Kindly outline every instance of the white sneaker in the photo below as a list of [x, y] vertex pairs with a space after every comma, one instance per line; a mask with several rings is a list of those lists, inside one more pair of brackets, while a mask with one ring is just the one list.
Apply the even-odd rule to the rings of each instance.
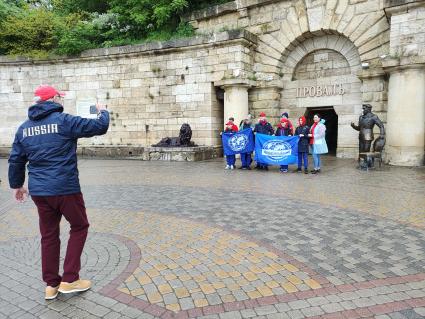
[[231, 167], [230, 165], [226, 165], [225, 169], [227, 170], [232, 168]]
[[234, 169], [234, 165], [231, 165], [230, 168], [232, 171]]

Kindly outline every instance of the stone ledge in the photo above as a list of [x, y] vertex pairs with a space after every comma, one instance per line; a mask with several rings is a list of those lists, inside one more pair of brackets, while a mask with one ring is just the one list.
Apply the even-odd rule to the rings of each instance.
[[214, 82], [214, 86], [218, 87], [241, 86], [252, 87], [256, 86], [256, 81], [244, 78], [233, 78], [229, 79], [225, 79]]
[[78, 56], [73, 57], [63, 56], [57, 58], [42, 60], [36, 60], [29, 58], [22, 57], [12, 58], [5, 56], [0, 56], [0, 65], [5, 64], [44, 64], [65, 63], [84, 60], [89, 60], [103, 58], [117, 58], [121, 56], [132, 55], [154, 54], [159, 52], [163, 53], [170, 50], [181, 50], [183, 49], [201, 45], [210, 45], [235, 40], [247, 41], [249, 43], [257, 44], [258, 40], [255, 35], [246, 30], [230, 30], [222, 32], [206, 35], [198, 35], [191, 38], [179, 39], [161, 42], [154, 42], [137, 45], [123, 46], [107, 48], [103, 48], [88, 50], [83, 52]]
[[153, 161], [157, 160], [164, 161], [199, 161], [222, 157], [222, 150], [221, 146], [209, 146], [187, 147], [173, 147], [169, 148], [165, 147], [154, 147], [132, 146], [78, 146], [78, 154], [84, 158], [90, 157], [103, 158], [126, 159], [131, 159], [149, 161]]
[[390, 19], [392, 15], [396, 15], [406, 13], [410, 10], [415, 9], [413, 8], [423, 7], [425, 6], [425, 2], [422, 0], [385, 0], [384, 3], [384, 11], [388, 19]]
[[403, 69], [411, 69], [424, 68], [425, 66], [425, 56], [407, 56], [405, 57], [396, 58], [392, 57], [388, 57], [384, 59], [381, 60], [383, 68], [386, 73]]
[[282, 0], [240, 0], [213, 6], [203, 9], [192, 12], [191, 14], [184, 17], [183, 18], [184, 21], [192, 21], [196, 20], [198, 21], [207, 19], [230, 13], [235, 12], [242, 9], [264, 5], [271, 3], [277, 2]]
[[140, 146], [78, 146], [77, 151], [77, 155], [84, 157], [90, 157], [111, 158], [129, 158], [143, 155], [144, 148]]
[[198, 10], [193, 12], [189, 15], [188, 15], [182, 18], [186, 21], [199, 20], [206, 19], [212, 17], [222, 15], [233, 12], [237, 11], [237, 6], [236, 1], [232, 1], [234, 2], [229, 2], [224, 4], [212, 6], [204, 9]]
[[173, 148], [157, 147], [146, 147], [142, 156], [141, 160], [152, 161], [188, 161], [190, 162], [207, 160], [222, 157], [222, 146], [200, 146], [198, 147], [183, 147], [179, 148], [177, 147]]
[[389, 8], [403, 6], [407, 5], [410, 6], [417, 4], [419, 4], [424, 1], [420, 0], [384, 0], [383, 5], [384, 8]]
[[360, 80], [372, 78], [381, 77], [385, 76], [385, 73], [383, 69], [379, 67], [376, 68], [368, 69], [358, 71], [357, 74]]

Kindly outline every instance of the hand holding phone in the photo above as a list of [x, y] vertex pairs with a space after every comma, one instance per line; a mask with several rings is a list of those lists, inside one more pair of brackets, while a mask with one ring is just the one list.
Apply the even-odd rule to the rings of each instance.
[[97, 112], [99, 112], [103, 110], [107, 110], [107, 106], [105, 103], [105, 105], [98, 103], [95, 105]]

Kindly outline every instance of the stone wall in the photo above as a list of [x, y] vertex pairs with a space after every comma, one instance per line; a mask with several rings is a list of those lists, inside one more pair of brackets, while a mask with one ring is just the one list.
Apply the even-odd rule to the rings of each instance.
[[306, 55], [299, 63], [294, 71], [294, 80], [301, 80], [314, 79], [332, 76], [339, 76], [349, 74], [351, 73], [351, 69], [349, 64], [345, 57], [341, 54], [333, 50], [327, 49], [320, 49]]
[[391, 20], [390, 51], [390, 55], [394, 57], [409, 56], [425, 56], [425, 7], [420, 7], [412, 6], [408, 7], [399, 14], [392, 15]]
[[223, 125], [223, 110], [216, 98], [216, 89], [212, 83], [232, 75], [235, 70], [246, 70], [252, 59], [249, 47], [255, 42], [255, 38], [243, 31], [237, 31], [197, 37], [192, 39], [164, 43], [86, 51], [78, 58], [44, 61], [11, 60], [6, 58], [0, 59], [0, 116], [2, 120], [0, 126], [0, 145], [10, 145], [17, 127], [26, 118], [27, 108], [32, 102], [34, 89], [41, 84], [50, 84], [67, 93], [64, 102], [65, 112], [77, 115], [77, 105], [85, 101], [106, 103], [111, 113], [111, 125], [109, 133], [105, 136], [79, 140], [83, 145], [138, 145], [147, 146], [157, 142], [165, 136], [178, 136], [180, 126], [184, 123], [189, 123], [193, 131], [193, 140], [200, 145], [220, 145], [219, 133]]

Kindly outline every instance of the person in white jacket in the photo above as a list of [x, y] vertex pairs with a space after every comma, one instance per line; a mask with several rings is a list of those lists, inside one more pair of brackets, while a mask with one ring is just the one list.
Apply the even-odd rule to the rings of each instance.
[[314, 174], [320, 173], [321, 169], [321, 163], [320, 154], [324, 154], [328, 153], [328, 149], [325, 138], [326, 131], [326, 127], [324, 124], [325, 120], [320, 118], [321, 115], [315, 114], [313, 119], [314, 123], [312, 126], [308, 135], [310, 138], [310, 144], [312, 148], [312, 153], [314, 164], [314, 169], [310, 172]]

